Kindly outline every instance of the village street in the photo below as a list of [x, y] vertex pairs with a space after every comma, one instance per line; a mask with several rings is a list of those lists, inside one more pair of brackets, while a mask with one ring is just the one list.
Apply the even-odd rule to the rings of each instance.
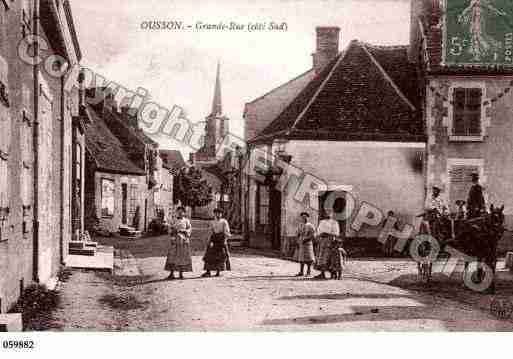
[[163, 271], [167, 242], [165, 237], [146, 238], [132, 241], [113, 239], [119, 252], [114, 275], [74, 270], [69, 279], [60, 285], [62, 301], [54, 316], [54, 327], [60, 330], [91, 330], [100, 331], [123, 330], [195, 331], [272, 330], [332, 330], [461, 331], [489, 330], [496, 331], [513, 330], [513, 321], [496, 319], [489, 311], [490, 297], [468, 291], [453, 283], [440, 284], [430, 289], [416, 283], [415, 268], [408, 260], [352, 260], [342, 281], [330, 280], [324, 281], [294, 278], [298, 270], [296, 263], [261, 255], [255, 251], [234, 249], [232, 255], [232, 272], [227, 272], [220, 278], [201, 279], [201, 253], [207, 233], [205, 224], [195, 222], [194, 243], [197, 251], [194, 260], [195, 272], [186, 274], [186, 280], [166, 281], [167, 272]]

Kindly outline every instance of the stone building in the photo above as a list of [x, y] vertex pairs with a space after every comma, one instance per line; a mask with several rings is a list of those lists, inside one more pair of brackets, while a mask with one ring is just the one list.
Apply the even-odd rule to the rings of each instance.
[[[78, 223], [83, 223], [81, 210], [72, 213], [72, 193], [82, 193], [83, 181], [78, 180], [81, 175], [82, 158], [75, 151], [83, 140], [78, 124], [72, 120], [78, 113], [78, 79], [64, 70], [65, 61], [71, 70], [76, 67], [82, 56], [74, 25], [69, 1], [42, 0], [38, 1], [1, 1], [0, 6], [0, 311], [4, 312], [10, 308], [17, 299], [24, 287], [32, 283], [50, 284], [68, 255], [68, 244], [72, 236], [72, 218]], [[19, 52], [18, 45], [28, 50], [28, 43], [25, 39], [30, 34], [40, 39], [35, 49], [43, 62], [37, 63], [27, 61], [28, 55]], [[81, 208], [80, 197], [75, 204]]]
[[[454, 56], [464, 57], [471, 47], [460, 49], [462, 39], [451, 35], [452, 18], [459, 16], [458, 9], [449, 12], [445, 7], [445, 2], [413, 0], [411, 10], [411, 35], [410, 60], [415, 63], [421, 76], [420, 91], [424, 95], [423, 112], [428, 140], [427, 148], [426, 178], [428, 189], [434, 184], [443, 190], [442, 195], [455, 211], [455, 200], [466, 200], [471, 183], [471, 173], [480, 173], [480, 182], [485, 190], [485, 200], [490, 204], [505, 205], [506, 227], [510, 228], [513, 223], [513, 184], [510, 180], [513, 170], [510, 158], [513, 148], [513, 125], [511, 121], [512, 95], [510, 91], [513, 85], [513, 61], [511, 55], [513, 36], [513, 26], [506, 22], [501, 46], [496, 55], [490, 54], [491, 60], [498, 59], [496, 64], [491, 63], [484, 56], [477, 60], [468, 57], [459, 62]], [[489, 16], [483, 10], [481, 21], [501, 22], [501, 16]], [[483, 27], [483, 31], [489, 30]]]
[[[264, 158], [261, 164], [269, 163], [262, 178], [250, 178], [247, 184], [247, 214], [251, 245], [279, 249], [288, 253], [290, 240], [294, 239], [300, 212], [307, 210], [313, 222], [317, 223], [327, 195], [335, 191], [339, 200], [332, 204], [337, 212], [347, 211], [349, 217], [340, 221], [342, 231], [349, 237], [377, 237], [378, 231], [374, 228], [364, 228], [355, 232], [350, 225], [351, 216], [362, 203], [369, 202], [385, 211], [392, 210], [403, 220], [411, 222], [422, 209], [424, 201], [424, 182], [422, 159], [425, 147], [425, 140], [417, 88], [415, 87], [416, 69], [408, 62], [406, 46], [380, 47], [353, 40], [341, 54], [338, 50], [338, 29], [320, 28], [317, 32], [317, 43], [331, 48], [322, 48], [314, 58], [314, 69], [317, 63], [323, 67], [308, 84], [263, 131], [250, 141], [251, 150]], [[287, 172], [293, 170], [296, 178], [277, 186], [271, 172], [277, 160], [288, 162]], [[310, 192], [309, 199], [296, 195], [303, 184], [309, 188], [314, 182], [318, 189]], [[253, 162], [260, 160], [251, 156]]]
[[[454, 212], [456, 200], [465, 200], [471, 183], [469, 174], [479, 172], [488, 204], [505, 205], [506, 227], [513, 221], [510, 174], [513, 170], [507, 158], [511, 150], [511, 126], [508, 115], [512, 102], [510, 90], [513, 85], [513, 62], [512, 57], [513, 27], [502, 17], [506, 10], [482, 11], [486, 4], [462, 2], [446, 9], [447, 2], [439, 0], [411, 0], [410, 44], [398, 46], [375, 46], [354, 40], [338, 55], [338, 30], [331, 28], [317, 28], [317, 53], [313, 61], [321, 67], [305, 85], [296, 79], [246, 105], [245, 114], [247, 133], [255, 135], [249, 141], [250, 157], [249, 170], [244, 182], [246, 230], [252, 246], [273, 247], [288, 253], [290, 239], [297, 224], [298, 214], [305, 209], [309, 209], [315, 224], [326, 194], [333, 191], [342, 194], [342, 200], [337, 205], [342, 213], [350, 213], [343, 195], [347, 194], [356, 209], [367, 201], [385, 212], [392, 209], [402, 223], [416, 225], [415, 215], [421, 211], [433, 185], [438, 187]], [[459, 16], [465, 12], [483, 12], [480, 21], [500, 21], [502, 33], [475, 33], [484, 29], [470, 26], [471, 19]], [[348, 217], [340, 224], [348, 237], [376, 237], [380, 226], [373, 228], [363, 227], [356, 234], [348, 223], [355, 218]], [[313, 194], [313, 198], [306, 198], [307, 207], [302, 201], [306, 192]], [[483, 48], [482, 37], [494, 46]]]
[[[85, 206], [89, 225], [98, 220], [100, 229], [110, 232], [118, 232], [121, 227], [127, 227], [139, 231], [146, 231], [151, 220], [157, 217], [157, 210], [162, 208], [159, 198], [161, 190], [166, 184], [161, 182], [170, 178], [163, 175], [162, 160], [159, 155], [158, 144], [145, 135], [137, 126], [137, 118], [126, 108], [119, 109], [109, 89], [87, 89], [86, 104], [83, 113], [86, 143], [86, 177], [95, 180], [86, 182], [85, 193]], [[170, 208], [163, 209], [168, 214]]]

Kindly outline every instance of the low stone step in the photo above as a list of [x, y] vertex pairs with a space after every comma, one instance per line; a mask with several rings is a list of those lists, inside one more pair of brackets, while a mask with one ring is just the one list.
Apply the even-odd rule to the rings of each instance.
[[508, 270], [513, 271], [513, 252], [509, 252], [506, 254], [505, 265], [506, 269], [510, 269]]
[[98, 243], [96, 242], [85, 242], [85, 248], [96, 248], [98, 247]]
[[96, 252], [96, 248], [91, 248], [76, 249], [70, 248], [69, 250], [69, 254], [72, 255], [73, 255], [94, 256]]
[[84, 247], [84, 242], [80, 241], [73, 241], [69, 242], [69, 248], [72, 249], [83, 249]]
[[22, 332], [23, 330], [22, 315], [21, 313], [14, 313], [12, 314], [0, 314], [0, 332]]
[[230, 246], [234, 247], [238, 247], [242, 246], [243, 240], [243, 236], [241, 235], [232, 235], [228, 241]]

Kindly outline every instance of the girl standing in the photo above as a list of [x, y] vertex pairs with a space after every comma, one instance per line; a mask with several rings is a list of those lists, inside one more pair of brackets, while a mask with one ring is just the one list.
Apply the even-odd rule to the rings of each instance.
[[169, 229], [170, 239], [170, 247], [165, 266], [165, 270], [170, 271], [170, 275], [168, 276], [168, 280], [176, 279], [174, 275], [175, 270], [179, 272], [179, 278], [184, 280], [183, 272], [192, 272], [192, 264], [190, 244], [190, 237], [192, 229], [190, 222], [185, 216], [185, 207], [177, 207], [177, 218], [171, 225]]
[[201, 277], [211, 277], [211, 271], [216, 270], [216, 277], [220, 277], [220, 272], [226, 270], [230, 270], [229, 254], [227, 241], [231, 236], [229, 225], [227, 220], [223, 218], [223, 211], [220, 209], [215, 209], [214, 214], [215, 218], [211, 226], [212, 234], [208, 244], [207, 249], [203, 258], [205, 264], [204, 266], [205, 272]]
[[307, 270], [306, 275], [310, 277], [311, 271], [311, 266], [315, 259], [313, 244], [313, 241], [315, 237], [315, 229], [313, 225], [308, 222], [309, 218], [309, 213], [304, 212], [300, 214], [301, 220], [298, 230], [298, 246], [297, 259], [300, 264], [300, 272], [295, 276], [304, 276], [304, 268], [306, 264]]

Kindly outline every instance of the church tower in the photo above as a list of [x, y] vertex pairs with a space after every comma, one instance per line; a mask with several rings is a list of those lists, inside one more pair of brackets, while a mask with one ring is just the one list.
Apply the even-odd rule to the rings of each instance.
[[205, 155], [211, 158], [216, 158], [216, 156], [222, 156], [218, 150], [222, 141], [229, 131], [229, 127], [228, 118], [223, 115], [220, 73], [220, 64], [218, 61], [214, 92], [211, 113], [206, 118], [205, 139], [203, 151]]

